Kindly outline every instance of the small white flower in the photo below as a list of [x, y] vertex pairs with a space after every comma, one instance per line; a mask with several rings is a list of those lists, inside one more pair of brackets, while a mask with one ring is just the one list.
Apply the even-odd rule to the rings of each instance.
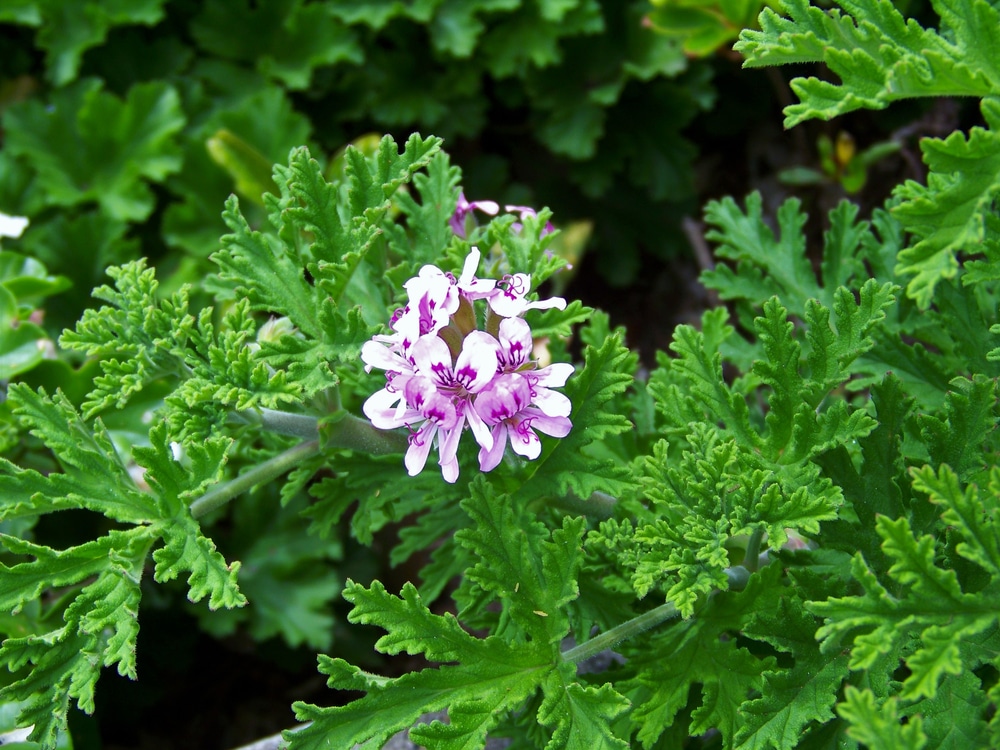
[[10, 216], [0, 212], [0, 238], [4, 237], [19, 238], [29, 223], [28, 219], [24, 217]]

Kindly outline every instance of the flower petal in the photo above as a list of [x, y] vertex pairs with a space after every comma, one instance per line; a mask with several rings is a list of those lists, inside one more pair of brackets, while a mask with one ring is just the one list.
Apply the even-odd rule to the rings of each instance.
[[478, 457], [481, 470], [485, 472], [489, 472], [499, 464], [503, 456], [507, 441], [507, 435], [508, 431], [506, 426], [502, 421], [493, 427], [492, 432], [493, 443], [491, 448], [487, 449], [486, 447], [481, 448]]
[[423, 470], [438, 428], [433, 422], [428, 421], [417, 432], [410, 436], [409, 447], [404, 458], [404, 463], [410, 476], [415, 476]]
[[555, 363], [547, 367], [542, 368], [532, 373], [537, 379], [537, 384], [548, 387], [560, 387], [564, 385], [568, 379], [574, 372], [574, 366], [568, 363]]

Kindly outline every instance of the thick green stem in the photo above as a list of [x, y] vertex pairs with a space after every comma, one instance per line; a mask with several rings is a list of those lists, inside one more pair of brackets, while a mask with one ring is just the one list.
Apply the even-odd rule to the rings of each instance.
[[399, 430], [381, 430], [375, 427], [367, 420], [348, 413], [337, 421], [323, 426], [324, 447], [336, 447], [359, 451], [372, 455], [383, 455], [406, 452], [408, 445], [408, 434]]
[[673, 604], [668, 602], [653, 609], [637, 617], [620, 624], [588, 641], [562, 653], [562, 658], [567, 661], [579, 663], [598, 654], [620, 642], [634, 636], [678, 615], [678, 610]]
[[[382, 455], [405, 452], [408, 446], [407, 435], [399, 430], [387, 431], [377, 429], [367, 420], [345, 412], [339, 420], [329, 421], [323, 428], [323, 446], [356, 450], [373, 455]], [[261, 410], [234, 413], [234, 418], [245, 423], [257, 423], [269, 431], [310, 440], [319, 439], [319, 418], [309, 415], [296, 414], [268, 409]]]
[[247, 491], [256, 485], [271, 481], [286, 473], [300, 463], [320, 451], [319, 440], [311, 440], [296, 445], [229, 481], [214, 487], [191, 503], [190, 508], [193, 517], [198, 518], [222, 506], [237, 496]]

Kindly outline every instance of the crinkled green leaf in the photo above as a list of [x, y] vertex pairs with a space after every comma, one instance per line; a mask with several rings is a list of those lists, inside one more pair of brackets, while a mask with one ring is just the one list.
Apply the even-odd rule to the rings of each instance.
[[0, 12], [6, 20], [39, 27], [37, 43], [46, 53], [47, 77], [57, 86], [65, 85], [76, 77], [83, 55], [87, 50], [103, 43], [112, 28], [124, 25], [139, 24], [150, 26], [162, 20], [164, 0], [110, 1], [82, 0], [78, 2], [8, 2]]
[[791, 85], [801, 102], [786, 108], [786, 128], [812, 117], [828, 119], [862, 107], [878, 110], [899, 99], [920, 96], [986, 95], [1000, 91], [1000, 67], [986, 51], [1000, 42], [1000, 14], [987, 0], [962, 0], [934, 5], [949, 27], [949, 35], [941, 35], [903, 16], [889, 0], [847, 0], [839, 3], [844, 10], [834, 9], [827, 11], [810, 4], [808, 0], [783, 0], [784, 18], [768, 7], [760, 16], [761, 31], [743, 30], [735, 49], [744, 55], [747, 67], [806, 62], [825, 62], [841, 81], [840, 85], [815, 78], [794, 78]]
[[348, 581], [343, 596], [355, 605], [349, 617], [352, 622], [376, 624], [388, 631], [375, 646], [388, 653], [422, 653], [434, 661], [458, 661], [457, 665], [412, 672], [396, 679], [374, 678], [360, 684], [356, 672], [341, 660], [321, 659], [321, 669], [331, 676], [330, 687], [367, 691], [366, 696], [342, 707], [322, 708], [302, 703], [294, 704], [297, 719], [313, 721], [311, 726], [284, 734], [291, 750], [327, 747], [347, 747], [367, 741], [380, 746], [395, 732], [410, 727], [422, 714], [448, 707], [451, 726], [433, 731], [433, 736], [450, 735], [452, 742], [461, 741], [472, 745], [446, 745], [481, 747], [488, 731], [506, 711], [511, 710], [537, 689], [538, 681], [552, 668], [550, 652], [529, 646], [509, 644], [496, 636], [478, 640], [464, 631], [455, 617], [430, 614], [411, 583], [404, 586], [401, 597], [390, 596], [377, 581], [368, 589]]
[[[958, 270], [958, 252], [977, 253], [981, 244], [988, 238], [987, 223], [995, 210], [1000, 187], [1000, 101], [992, 97], [983, 101], [981, 110], [989, 128], [974, 127], [967, 135], [957, 132], [945, 139], [927, 139], [921, 143], [925, 162], [930, 170], [926, 187], [911, 180], [898, 187], [894, 194], [903, 200], [893, 210], [908, 231], [914, 234], [917, 242], [899, 254], [899, 274], [916, 275], [907, 285], [907, 292], [923, 309], [929, 306], [937, 283], [955, 276]], [[994, 93], [1000, 94], [1000, 81]], [[1000, 28], [1000, 14], [996, 22]]]
[[298, 1], [268, 3], [261, 5], [250, 3], [235, 6], [230, 2], [214, 0], [205, 4], [192, 24], [192, 33], [200, 45], [214, 54], [230, 60], [253, 63], [264, 74], [280, 80], [290, 89], [308, 89], [314, 67], [346, 61], [357, 64], [362, 62], [362, 52], [355, 34], [342, 23], [330, 5], [302, 3]]
[[544, 442], [541, 456], [530, 464], [530, 479], [525, 482], [521, 490], [523, 500], [547, 494], [561, 495], [570, 489], [583, 499], [595, 491], [618, 493], [627, 491], [634, 484], [626, 467], [615, 463], [612, 459], [595, 459], [587, 455], [587, 447], [607, 437], [631, 429], [631, 424], [624, 415], [607, 411], [607, 405], [615, 396], [624, 392], [633, 378], [630, 373], [632, 354], [622, 346], [620, 336], [609, 337], [600, 347], [588, 346], [584, 355], [584, 368], [568, 380], [565, 392], [574, 406], [570, 416], [573, 426], [568, 436], [556, 441]]
[[898, 701], [895, 697], [888, 698], [881, 706], [877, 705], [875, 696], [870, 689], [861, 689], [851, 685], [846, 688], [844, 699], [837, 707], [838, 714], [849, 723], [848, 736], [874, 750], [888, 750], [898, 748], [902, 750], [920, 750], [926, 746], [927, 739], [922, 730], [921, 716], [914, 716], [905, 726], [899, 722]]

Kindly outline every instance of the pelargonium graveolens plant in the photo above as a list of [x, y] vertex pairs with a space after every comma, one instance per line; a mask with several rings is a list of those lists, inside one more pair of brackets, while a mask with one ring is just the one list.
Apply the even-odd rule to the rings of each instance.
[[[153, 271], [138, 261], [108, 270], [116, 285], [95, 290], [104, 307], [89, 311], [59, 343], [96, 361], [102, 370], [84, 396], [10, 383], [7, 406], [50, 453], [0, 461], [0, 611], [11, 612], [0, 660], [11, 671], [0, 693], [46, 749], [65, 733], [70, 703], [90, 713], [103, 666], [136, 679], [140, 606], [155, 582], [163, 599], [196, 612], [202, 629], [221, 637], [238, 630], [321, 652], [317, 666], [343, 698], [293, 704], [300, 725], [282, 736], [290, 750], [384, 746], [398, 730], [427, 748], [484, 748], [491, 737], [546, 750], [690, 747], [760, 750], [806, 747], [931, 748], [1000, 747], [1000, 346], [1000, 231], [995, 200], [1000, 182], [1000, 80], [981, 40], [996, 40], [1000, 11], [986, 0], [936, 1], [943, 31], [924, 29], [884, 1], [853, 0], [838, 11], [791, 0], [740, 41], [751, 65], [825, 59], [843, 82], [797, 81], [792, 118], [824, 116], [953, 87], [982, 98], [983, 127], [922, 143], [928, 184], [909, 181], [867, 219], [847, 200], [830, 211], [815, 265], [807, 252], [806, 217], [794, 198], [767, 217], [761, 195], [709, 203], [705, 217], [720, 263], [701, 277], [727, 303], [674, 330], [671, 345], [644, 368], [606, 316], [573, 300], [537, 299], [537, 289], [565, 265], [548, 214], [476, 202], [490, 220], [477, 226], [441, 140], [413, 135], [401, 148], [387, 136], [370, 157], [350, 148], [335, 180], [302, 148], [275, 170], [265, 226], [251, 226], [234, 197], [227, 202], [210, 308], [194, 310], [190, 287], [161, 294]], [[336, 567], [347, 534], [360, 546], [390, 539], [390, 562], [408, 575], [396, 593], [378, 579], [342, 581]], [[102, 516], [86, 540], [49, 539], [39, 517], [69, 510]], [[335, 629], [330, 602], [339, 594], [350, 606], [346, 622], [383, 631], [363, 669], [352, 626]], [[421, 470], [436, 446], [441, 472]], [[387, 663], [405, 652], [405, 668]]]

